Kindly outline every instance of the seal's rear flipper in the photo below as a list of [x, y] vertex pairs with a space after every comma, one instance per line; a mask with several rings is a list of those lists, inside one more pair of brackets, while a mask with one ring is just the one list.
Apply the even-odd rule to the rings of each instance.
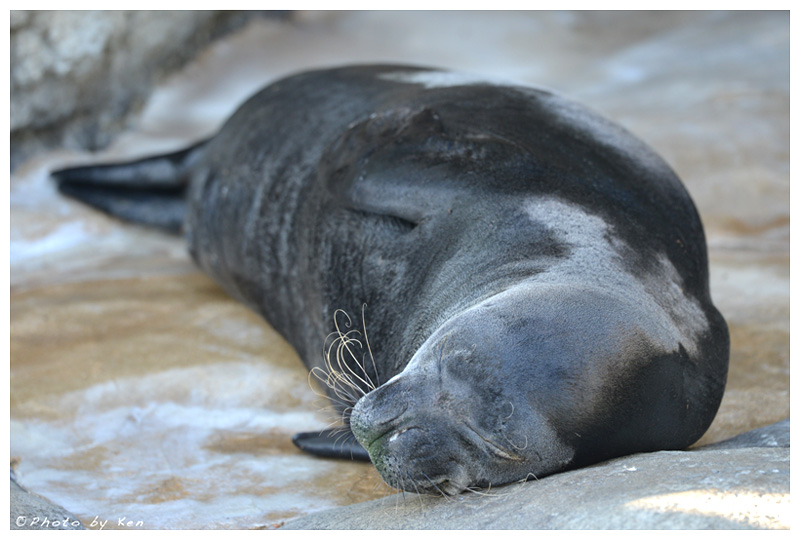
[[60, 192], [117, 217], [133, 222], [155, 227], [176, 233], [181, 231], [186, 208], [185, 197], [189, 169], [201, 154], [205, 145], [204, 141], [181, 151], [126, 163], [76, 167], [56, 171], [50, 174], [56, 181]]
[[322, 457], [345, 459], [351, 459], [357, 461], [370, 461], [369, 455], [355, 438], [351, 431], [340, 430], [326, 430], [318, 432], [309, 432], [296, 434], [292, 440], [297, 447], [308, 453]]

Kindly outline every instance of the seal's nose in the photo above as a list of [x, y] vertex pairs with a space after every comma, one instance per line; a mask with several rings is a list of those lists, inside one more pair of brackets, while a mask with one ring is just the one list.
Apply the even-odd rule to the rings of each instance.
[[369, 451], [369, 447], [373, 442], [396, 428], [403, 414], [409, 407], [408, 395], [402, 380], [398, 378], [385, 384], [361, 398], [353, 408], [350, 418], [350, 426], [353, 433], [361, 445]]
[[409, 410], [405, 406], [401, 412], [395, 409], [388, 411], [378, 410], [375, 406], [380, 400], [370, 400], [368, 394], [354, 410], [350, 425], [357, 439], [367, 450], [374, 465], [386, 483], [401, 490], [452, 495], [461, 492], [469, 483], [468, 471], [459, 457], [464, 457], [470, 450], [464, 448], [457, 429], [446, 415], [439, 414], [434, 410], [421, 411], [416, 408]]
[[363, 397], [354, 407], [350, 419], [350, 427], [357, 440], [368, 451], [371, 460], [385, 481], [393, 487], [410, 491], [451, 494], [461, 492], [469, 482], [468, 472], [459, 458], [465, 456], [464, 438], [459, 436], [460, 430], [449, 413], [437, 405], [435, 389], [430, 392], [424, 391], [428, 388], [415, 375], [402, 375]]

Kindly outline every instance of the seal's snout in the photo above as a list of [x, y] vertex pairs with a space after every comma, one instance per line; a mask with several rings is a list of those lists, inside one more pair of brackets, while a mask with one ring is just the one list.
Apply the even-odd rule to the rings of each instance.
[[396, 488], [408, 491], [448, 495], [460, 493], [472, 483], [469, 471], [465, 468], [463, 459], [464, 451], [454, 434], [457, 430], [448, 419], [437, 415], [420, 415], [400, 424], [375, 441], [370, 448], [370, 455], [374, 464], [386, 482]]
[[452, 434], [458, 431], [451, 417], [445, 411], [431, 406], [431, 401], [424, 398], [421, 385], [410, 378], [401, 377], [364, 396], [355, 406], [350, 419], [351, 429], [357, 440], [368, 452], [372, 461], [386, 482], [393, 487], [411, 491], [450, 494], [459, 493], [471, 483], [467, 473], [458, 457], [464, 452]]

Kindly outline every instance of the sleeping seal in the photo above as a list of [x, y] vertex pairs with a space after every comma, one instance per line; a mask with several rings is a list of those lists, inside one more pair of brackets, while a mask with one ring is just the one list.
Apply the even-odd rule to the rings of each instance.
[[[533, 478], [635, 452], [686, 448], [704, 433], [717, 411], [726, 381], [729, 347], [727, 325], [710, 300], [705, 236], [696, 209], [678, 178], [656, 154], [627, 132], [578, 105], [544, 90], [488, 83], [433, 69], [385, 65], [348, 67], [303, 73], [275, 82], [248, 100], [214, 137], [182, 152], [126, 164], [77, 168], [54, 173], [62, 191], [127, 219], [185, 232], [193, 259], [232, 295], [258, 312], [295, 347], [306, 366], [330, 383], [327, 390], [355, 437], [339, 441], [329, 433], [298, 435], [296, 444], [316, 454], [369, 457], [389, 485], [406, 490], [446, 494]], [[340, 332], [329, 340], [334, 323]]]

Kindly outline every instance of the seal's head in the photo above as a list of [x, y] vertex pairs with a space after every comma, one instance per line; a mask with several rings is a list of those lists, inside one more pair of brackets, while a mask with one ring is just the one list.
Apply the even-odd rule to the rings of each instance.
[[530, 282], [511, 287], [446, 320], [422, 345], [402, 372], [357, 401], [350, 418], [351, 429], [388, 485], [404, 490], [452, 495], [470, 488], [485, 488], [549, 474], [635, 452], [685, 448], [699, 438], [712, 420], [721, 392], [709, 392], [708, 371], [667, 330], [667, 319], [652, 316], [653, 310], [630, 296], [587, 285], [546, 284]]
[[358, 401], [350, 418], [351, 429], [386, 482], [399, 489], [452, 495], [470, 488], [486, 488], [563, 469], [573, 456], [572, 450], [560, 441], [549, 419], [543, 414], [542, 397], [531, 385], [529, 351], [533, 348], [526, 338], [535, 335], [523, 328], [528, 317], [518, 317], [509, 304], [520, 299], [518, 294], [495, 297], [447, 321], [418, 350], [404, 371]]

